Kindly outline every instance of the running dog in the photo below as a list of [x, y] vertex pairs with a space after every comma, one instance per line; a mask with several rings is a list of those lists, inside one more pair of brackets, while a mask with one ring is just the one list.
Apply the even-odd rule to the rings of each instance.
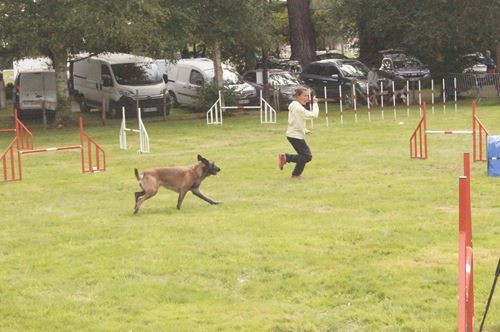
[[142, 191], [135, 192], [135, 203], [134, 214], [137, 214], [143, 202], [152, 197], [156, 194], [161, 186], [179, 193], [177, 207], [180, 210], [183, 200], [189, 190], [195, 195], [211, 204], [221, 204], [204, 195], [199, 189], [202, 181], [207, 177], [211, 175], [216, 175], [221, 169], [212, 162], [198, 155], [198, 162], [190, 166], [180, 167], [176, 167], [154, 168], [146, 170], [141, 173], [135, 168], [135, 175]]

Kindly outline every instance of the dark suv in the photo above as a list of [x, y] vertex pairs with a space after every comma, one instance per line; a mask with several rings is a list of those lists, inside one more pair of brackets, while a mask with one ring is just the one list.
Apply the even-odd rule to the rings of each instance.
[[339, 97], [339, 86], [342, 86], [342, 95], [345, 102], [349, 104], [352, 102], [352, 88], [354, 85], [356, 89], [357, 101], [363, 103], [366, 101], [367, 81], [368, 68], [362, 63], [356, 60], [350, 59], [327, 59], [313, 62], [303, 70], [299, 77], [306, 84], [311, 87], [316, 91], [319, 98], [324, 98], [324, 87], [326, 86], [328, 99], [333, 99], [338, 101]]
[[420, 80], [422, 81], [431, 79], [431, 75], [430, 71], [420, 60], [415, 57], [407, 55], [404, 50], [398, 49], [392, 49], [388, 50], [379, 51], [383, 56], [381, 66], [379, 70], [379, 74], [394, 81], [397, 89], [403, 88], [407, 81], [411, 82]]

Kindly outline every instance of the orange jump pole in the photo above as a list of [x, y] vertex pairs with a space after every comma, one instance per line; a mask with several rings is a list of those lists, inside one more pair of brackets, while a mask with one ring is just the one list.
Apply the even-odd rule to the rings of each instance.
[[472, 226], [470, 187], [470, 162], [469, 153], [464, 153], [464, 176], [459, 176], [459, 225], [458, 248], [458, 332], [474, 332], [474, 300], [473, 277], [473, 260], [472, 237]]

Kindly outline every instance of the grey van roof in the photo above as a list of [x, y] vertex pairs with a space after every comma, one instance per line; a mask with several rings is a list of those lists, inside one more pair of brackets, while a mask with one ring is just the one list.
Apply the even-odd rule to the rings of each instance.
[[142, 56], [133, 55], [131, 54], [119, 53], [101, 53], [101, 54], [94, 56], [91, 57], [91, 58], [105, 61], [111, 64], [127, 63], [136, 62], [151, 62], [155, 61], [151, 58]]

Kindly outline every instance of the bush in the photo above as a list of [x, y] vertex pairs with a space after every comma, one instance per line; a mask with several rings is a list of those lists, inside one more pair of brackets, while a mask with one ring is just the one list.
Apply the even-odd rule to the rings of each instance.
[[[208, 84], [203, 86], [198, 89], [198, 94], [199, 98], [193, 107], [195, 111], [200, 112], [207, 112], [213, 105], [217, 101], [218, 97], [218, 89], [212, 84]], [[235, 95], [234, 88], [224, 87], [221, 91], [225, 105], [236, 105], [237, 103]], [[224, 113], [228, 113], [227, 111]]]

